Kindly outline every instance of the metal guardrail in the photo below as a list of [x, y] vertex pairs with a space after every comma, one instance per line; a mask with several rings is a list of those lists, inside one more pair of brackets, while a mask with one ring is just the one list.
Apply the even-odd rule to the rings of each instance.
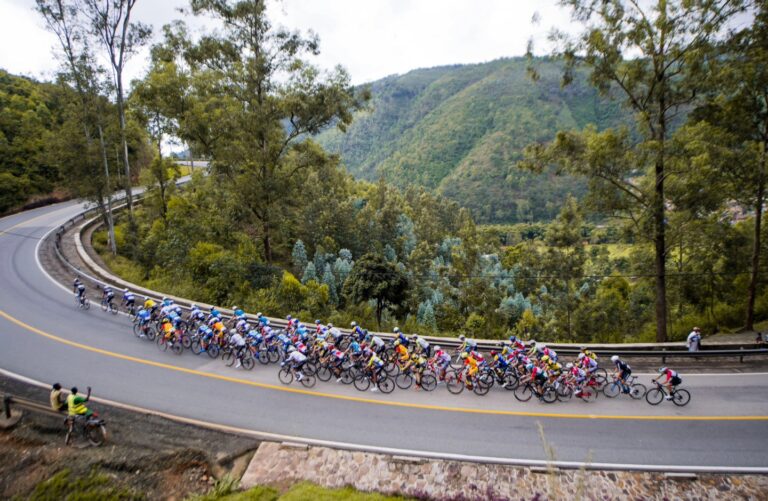
[[[760, 348], [755, 344], [744, 345], [734, 350], [733, 345], [723, 344], [705, 347], [701, 351], [691, 352], [684, 350], [670, 349], [678, 346], [655, 346], [659, 349], [647, 349], [647, 345], [633, 348], [625, 347], [595, 347], [590, 349], [598, 355], [607, 356], [616, 355], [629, 358], [660, 358], [663, 364], [669, 358], [697, 358], [738, 357], [741, 364], [745, 357], [764, 356], [768, 357], [768, 348]], [[60, 250], [61, 235], [78, 221], [89, 219], [89, 213], [97, 214], [99, 210], [92, 208], [68, 220], [57, 230], [54, 247], [59, 260], [77, 274], [102, 287], [107, 286], [121, 288], [125, 286], [104, 281], [85, 272], [67, 261]], [[422, 336], [432, 344], [438, 344], [442, 347], [454, 349], [460, 346], [461, 342], [455, 338]], [[577, 355], [580, 351], [579, 346], [553, 343], [546, 343], [560, 355]], [[476, 340], [479, 349], [487, 352], [500, 347], [504, 340]], [[215, 306], [174, 297], [174, 302], [185, 310], [190, 310], [191, 304], [196, 304], [203, 309]], [[140, 295], [151, 298], [157, 302], [161, 301], [162, 294], [132, 284], [132, 290], [141, 291]], [[281, 319], [269, 318], [272, 327], [287, 328], [287, 321]], [[387, 333], [374, 333], [385, 339], [393, 339], [396, 335]], [[225, 308], [218, 308], [225, 316], [232, 318], [233, 312]], [[249, 320], [255, 321], [257, 317], [251, 314], [245, 314]], [[140, 201], [144, 194], [139, 194], [134, 197], [136, 201]], [[125, 207], [125, 203], [112, 209], [114, 210]], [[350, 331], [346, 329], [339, 329], [347, 335]], [[90, 218], [92, 223], [96, 218]]]
[[3, 412], [6, 419], [11, 419], [11, 405], [16, 406], [28, 410], [56, 417], [66, 416], [66, 413], [59, 412], [54, 410], [49, 406], [35, 401], [7, 394], [3, 398]]

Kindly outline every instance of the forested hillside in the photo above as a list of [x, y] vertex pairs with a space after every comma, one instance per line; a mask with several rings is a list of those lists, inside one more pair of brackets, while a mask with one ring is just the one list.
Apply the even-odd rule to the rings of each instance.
[[539, 61], [540, 81], [535, 83], [526, 75], [526, 59], [514, 58], [473, 65], [461, 65], [415, 70], [401, 76], [391, 76], [371, 84], [372, 99], [369, 111], [360, 112], [345, 135], [334, 128], [326, 131], [317, 138], [329, 151], [339, 153], [347, 169], [357, 177], [371, 180], [381, 177], [401, 187], [418, 184], [470, 207], [478, 222], [514, 222], [551, 219], [557, 214], [567, 194], [582, 195], [586, 190], [586, 184], [573, 178], [531, 173], [515, 167], [524, 147], [532, 142], [552, 140], [558, 130], [580, 129], [591, 123], [601, 129], [614, 125], [627, 116], [616, 102], [604, 99], [586, 82], [583, 74], [578, 74], [575, 83], [563, 89], [560, 85], [561, 67], [558, 63]]

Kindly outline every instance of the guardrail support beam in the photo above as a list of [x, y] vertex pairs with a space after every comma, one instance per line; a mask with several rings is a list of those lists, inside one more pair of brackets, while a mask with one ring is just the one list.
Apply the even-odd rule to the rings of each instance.
[[3, 399], [3, 404], [4, 414], [6, 419], [10, 419], [11, 417], [11, 405], [12, 397], [8, 395], [5, 395]]

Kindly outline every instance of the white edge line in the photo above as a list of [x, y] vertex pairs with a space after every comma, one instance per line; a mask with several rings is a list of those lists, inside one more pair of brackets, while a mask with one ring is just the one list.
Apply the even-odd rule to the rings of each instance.
[[[690, 473], [745, 474], [768, 474], [768, 467], [655, 465], [562, 461], [551, 461], [528, 459], [518, 459], [422, 451], [355, 444], [264, 432], [197, 420], [92, 396], [91, 400], [129, 411], [153, 415], [178, 422], [220, 431], [248, 436], [261, 440], [299, 443], [316, 446], [400, 456], [490, 464], [499, 464], [513, 466], [523, 466], [554, 467], [562, 469], [619, 470]], [[0, 368], [0, 374], [38, 387], [49, 388], [49, 384]]]

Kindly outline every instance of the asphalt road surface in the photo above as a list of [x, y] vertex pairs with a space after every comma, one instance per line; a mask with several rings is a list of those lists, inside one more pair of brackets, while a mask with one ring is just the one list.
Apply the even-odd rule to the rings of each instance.
[[[40, 267], [36, 254], [38, 242], [48, 232], [82, 210], [82, 203], [69, 202], [0, 218], [0, 368], [41, 381], [93, 387], [95, 396], [170, 414], [242, 429], [285, 436], [286, 440], [310, 440], [438, 455], [479, 460], [520, 460], [532, 462], [547, 460], [541, 434], [554, 449], [557, 461], [589, 464], [648, 465], [657, 467], [768, 468], [768, 374], [684, 375], [684, 385], [692, 394], [691, 404], [681, 409], [666, 401], [655, 407], [623, 396], [610, 400], [602, 396], [592, 404], [576, 401], [549, 405], [534, 401], [518, 403], [510, 393], [496, 387], [484, 398], [466, 392], [456, 397], [441, 387], [431, 393], [397, 390], [389, 395], [357, 392], [352, 386], [320, 382], [312, 391], [279, 383], [276, 365], [258, 365], [250, 372], [225, 367], [220, 361], [186, 352], [180, 356], [161, 352], [152, 344], [134, 337], [128, 317], [103, 313], [96, 303], [88, 312], [76, 309], [72, 293], [53, 281]], [[640, 375], [640, 381], [648, 384], [651, 375]], [[90, 299], [97, 299], [97, 291], [88, 290]]]

